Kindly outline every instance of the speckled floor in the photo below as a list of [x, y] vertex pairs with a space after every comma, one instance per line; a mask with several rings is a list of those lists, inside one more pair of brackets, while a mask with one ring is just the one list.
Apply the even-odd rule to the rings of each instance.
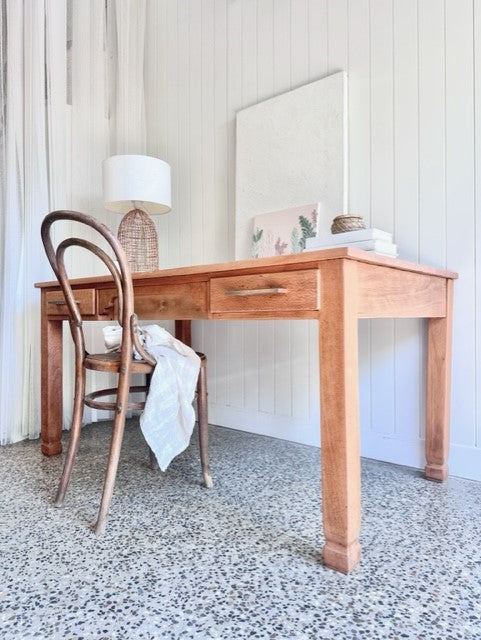
[[197, 441], [163, 473], [149, 470], [147, 449], [135, 424], [129, 424], [106, 535], [97, 539], [90, 531], [100, 496], [109, 428], [108, 422], [85, 427], [75, 473], [63, 510], [51, 505], [62, 462], [60, 457], [48, 459], [40, 455], [38, 442], [25, 442], [0, 449], [0, 639], [222, 639], [264, 638], [272, 640], [414, 638], [423, 640], [481, 638], [481, 484], [453, 478], [443, 485], [427, 482], [416, 470], [363, 460], [363, 563], [351, 576], [344, 576], [321, 566], [319, 552], [323, 541], [319, 502], [319, 454], [314, 448], [215, 427], [211, 431], [211, 456], [215, 487], [210, 491], [200, 487]]

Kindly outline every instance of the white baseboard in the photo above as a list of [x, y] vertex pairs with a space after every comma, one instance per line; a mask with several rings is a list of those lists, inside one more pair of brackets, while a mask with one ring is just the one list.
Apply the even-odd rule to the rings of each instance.
[[304, 419], [287, 416], [235, 408], [231, 406], [212, 404], [209, 408], [209, 423], [252, 433], [274, 437], [297, 443], [320, 447], [320, 437], [319, 430], [308, 421]]
[[[311, 421], [293, 417], [240, 409], [228, 406], [214, 404], [209, 407], [209, 422], [213, 424], [312, 446], [320, 446], [319, 431]], [[425, 465], [424, 449], [425, 445], [424, 439], [403, 439], [398, 436], [390, 436], [372, 431], [361, 431], [361, 455], [367, 458], [423, 469]], [[452, 444], [450, 448], [449, 467], [450, 475], [477, 481], [481, 481], [481, 448]]]
[[471, 447], [455, 444], [450, 446], [449, 469], [450, 475], [478, 481], [481, 481], [481, 448], [477, 447]]
[[391, 463], [398, 464], [420, 469], [424, 468], [425, 464], [425, 456], [424, 451], [425, 447], [424, 440], [418, 439], [409, 439], [404, 440], [397, 436], [391, 436], [370, 430], [361, 431], [361, 455], [364, 457]]

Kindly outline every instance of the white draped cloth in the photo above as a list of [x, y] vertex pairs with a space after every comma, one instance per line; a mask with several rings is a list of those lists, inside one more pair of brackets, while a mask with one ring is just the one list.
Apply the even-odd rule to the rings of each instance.
[[[182, 452], [189, 444], [195, 422], [195, 413], [192, 403], [194, 398], [200, 367], [200, 358], [195, 352], [158, 325], [147, 325], [140, 328], [140, 335], [144, 348], [155, 358], [157, 363], [151, 378], [150, 387], [144, 411], [140, 419], [140, 426], [145, 439], [155, 455], [161, 470], [164, 472], [174, 457]], [[120, 347], [122, 327], [105, 327], [103, 331], [107, 350], [114, 350]]]

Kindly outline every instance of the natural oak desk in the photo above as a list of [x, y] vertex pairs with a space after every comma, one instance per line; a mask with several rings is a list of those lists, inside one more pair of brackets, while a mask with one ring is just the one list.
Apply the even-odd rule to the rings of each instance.
[[[190, 341], [190, 319], [295, 319], [306, 318], [319, 320], [320, 381], [322, 456], [323, 523], [326, 541], [323, 554], [325, 564], [343, 572], [350, 572], [360, 561], [359, 533], [361, 520], [359, 411], [358, 406], [358, 318], [403, 317], [428, 317], [427, 407], [426, 424], [426, 478], [441, 481], [447, 477], [448, 469], [452, 295], [453, 273], [380, 256], [351, 248], [337, 248], [276, 257], [134, 274], [135, 309], [140, 319], [176, 319], [176, 336]], [[61, 304], [58, 283], [48, 282], [35, 285], [41, 288], [42, 409], [42, 452], [48, 456], [61, 452], [62, 398], [62, 321], [67, 319], [65, 305]], [[111, 320], [116, 296], [110, 276], [74, 280], [81, 309], [87, 320]]]

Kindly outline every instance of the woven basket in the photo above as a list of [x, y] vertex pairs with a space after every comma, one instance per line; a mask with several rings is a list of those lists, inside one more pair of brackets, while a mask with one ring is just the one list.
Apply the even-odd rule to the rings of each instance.
[[155, 225], [149, 216], [143, 211], [139, 209], [133, 209], [124, 216], [119, 226], [117, 236], [125, 251], [130, 268], [132, 272], [137, 272], [150, 271], [158, 269], [159, 260], [158, 255], [158, 239]]
[[366, 228], [365, 223], [362, 216], [358, 215], [350, 214], [346, 214], [335, 217], [331, 226], [331, 233], [335, 234], [362, 229]]

